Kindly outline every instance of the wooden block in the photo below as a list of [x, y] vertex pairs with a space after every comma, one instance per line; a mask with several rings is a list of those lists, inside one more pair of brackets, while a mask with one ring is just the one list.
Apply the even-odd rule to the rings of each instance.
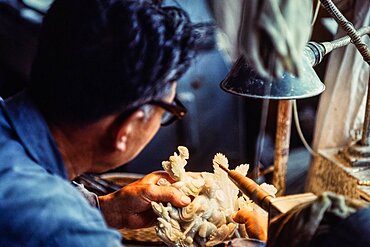
[[271, 219], [279, 214], [288, 212], [289, 210], [298, 205], [310, 202], [316, 199], [317, 197], [315, 194], [311, 193], [302, 193], [304, 194], [299, 194], [284, 196], [279, 197], [271, 199], [270, 203], [269, 214], [269, 219]]
[[320, 194], [325, 191], [330, 191], [356, 199], [360, 199], [370, 201], [370, 187], [366, 185], [370, 178], [370, 167], [354, 167], [338, 155], [340, 148], [334, 148], [332, 149], [327, 149], [319, 150], [319, 156], [313, 158], [307, 180], [306, 190], [316, 194]]

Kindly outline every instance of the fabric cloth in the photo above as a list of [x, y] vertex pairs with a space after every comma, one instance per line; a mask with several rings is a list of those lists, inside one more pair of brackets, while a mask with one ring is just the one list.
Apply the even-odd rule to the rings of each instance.
[[312, 7], [312, 0], [303, 0], [299, 1], [293, 0], [250, 0], [242, 2], [242, 17], [239, 32], [240, 51], [255, 68], [260, 75], [268, 78], [272, 77], [277, 79], [281, 79], [285, 71], [295, 75], [301, 75], [302, 69], [303, 50], [311, 35]]
[[214, 247], [265, 247], [265, 244], [267, 243], [257, 240], [253, 239], [241, 238], [235, 238], [233, 239], [217, 245]]
[[242, 4], [244, 0], [234, 0], [232, 1], [207, 1], [211, 12], [215, 19], [217, 25], [220, 29], [218, 40], [218, 48], [226, 52], [226, 58], [234, 62], [238, 58], [240, 54], [237, 48], [238, 46], [238, 31], [240, 24], [241, 20], [242, 8]]
[[[346, 146], [351, 144], [361, 138], [362, 128], [365, 112], [368, 79], [370, 70], [368, 65], [364, 60], [353, 44], [347, 46], [331, 52], [324, 81], [326, 89], [321, 96], [316, 119], [316, 124], [314, 134], [313, 148], [316, 150], [320, 149]], [[356, 29], [361, 27], [370, 25], [370, 1], [366, 0], [343, 0], [341, 1], [336, 1], [341, 11], [354, 25]], [[345, 36], [346, 32], [339, 28], [336, 38]], [[362, 39], [370, 48], [370, 38], [363, 36]]]
[[323, 192], [315, 201], [300, 205], [281, 215], [271, 221], [269, 228], [267, 246], [270, 247], [276, 246], [295, 247], [316, 246], [314, 247], [327, 246], [370, 246], [370, 205], [362, 201], [355, 200], [330, 192]]
[[334, 246], [339, 247], [357, 247], [370, 246], [370, 232], [369, 228], [370, 224], [370, 208], [364, 208], [366, 209], [361, 209], [357, 212], [341, 222], [337, 226], [333, 227], [331, 231], [325, 236], [325, 238], [317, 241], [313, 241], [311, 246], [318, 247]]
[[88, 204], [86, 200], [68, 180], [62, 159], [54, 141], [42, 116], [28, 98], [27, 93], [23, 92], [6, 101], [0, 100], [0, 213], [0, 246], [61, 246], [65, 247], [72, 246], [121, 246], [121, 237], [118, 231], [108, 228], [100, 212]]
[[312, 1], [308, 0], [301, 1], [289, 0], [251, 0], [247, 1], [239, 0], [231, 1], [209, 1], [209, 5], [212, 12], [218, 25], [225, 35], [219, 41], [219, 46], [228, 52], [233, 62], [242, 54], [254, 68], [258, 71], [261, 76], [269, 77], [281, 78], [284, 71], [297, 75], [302, 69], [303, 50], [311, 34]]

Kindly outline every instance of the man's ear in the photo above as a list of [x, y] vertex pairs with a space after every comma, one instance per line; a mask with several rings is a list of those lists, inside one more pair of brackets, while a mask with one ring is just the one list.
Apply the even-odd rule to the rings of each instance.
[[122, 152], [126, 151], [128, 142], [132, 136], [134, 129], [138, 122], [141, 122], [144, 117], [144, 112], [140, 110], [138, 110], [133, 113], [121, 123], [118, 127], [118, 131], [116, 132], [115, 143], [115, 148], [120, 151]]

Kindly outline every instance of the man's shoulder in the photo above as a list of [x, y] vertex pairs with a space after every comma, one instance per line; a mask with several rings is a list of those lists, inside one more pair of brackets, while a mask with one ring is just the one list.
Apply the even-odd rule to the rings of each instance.
[[120, 237], [118, 233], [109, 229], [106, 225], [102, 216], [99, 211], [91, 207], [76, 189], [66, 180], [56, 175], [51, 174], [37, 164], [33, 164], [31, 160], [24, 157], [22, 165], [15, 162], [11, 165], [2, 166], [0, 163], [0, 210], [3, 214], [0, 218], [0, 229], [8, 229], [0, 235], [0, 239], [6, 239], [10, 236], [17, 236], [16, 241], [23, 246], [28, 241], [32, 239], [39, 242], [32, 244], [30, 242], [27, 244], [36, 246], [42, 244], [42, 242], [52, 242], [57, 241], [65, 243], [72, 241], [83, 241], [88, 242], [93, 241], [97, 243], [103, 239], [119, 243]]
[[10, 132], [5, 130], [0, 125], [0, 182], [2, 184], [1, 177], [6, 176], [15, 176], [15, 172], [31, 170], [38, 171], [42, 171], [44, 170], [40, 165], [35, 163], [33, 159], [31, 158], [25, 149], [20, 140], [17, 140], [16, 136]]
[[[0, 101], [0, 159], [0, 169], [5, 168], [5, 166], [13, 166], [16, 164], [20, 165], [30, 159], [28, 154], [26, 152], [21, 141], [18, 137], [2, 105], [4, 103]], [[22, 160], [23, 162], [18, 161]]]
[[[6, 210], [10, 207], [23, 213], [22, 214], [30, 212], [33, 210], [44, 210], [52, 208], [54, 212], [49, 216], [58, 217], [59, 213], [63, 218], [71, 211], [86, 211], [90, 213], [90, 207], [70, 183], [70, 182], [57, 175], [51, 174], [34, 162], [26, 157], [12, 161], [16, 161], [10, 164], [8, 163], [3, 165], [0, 162], [0, 194], [2, 201], [0, 208]], [[64, 210], [57, 211], [62, 208]], [[28, 207], [21, 207], [26, 205]], [[95, 211], [93, 215], [96, 215]]]

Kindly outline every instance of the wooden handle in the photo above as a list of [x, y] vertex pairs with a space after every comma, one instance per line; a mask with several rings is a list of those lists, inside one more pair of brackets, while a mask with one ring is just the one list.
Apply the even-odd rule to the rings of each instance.
[[267, 211], [269, 210], [270, 202], [273, 197], [265, 191], [256, 183], [251, 179], [242, 175], [239, 173], [235, 171], [231, 171], [225, 167], [221, 165], [219, 165], [223, 170], [227, 172], [230, 179], [240, 190], [242, 193], [246, 195], [258, 205], [262, 208]]

